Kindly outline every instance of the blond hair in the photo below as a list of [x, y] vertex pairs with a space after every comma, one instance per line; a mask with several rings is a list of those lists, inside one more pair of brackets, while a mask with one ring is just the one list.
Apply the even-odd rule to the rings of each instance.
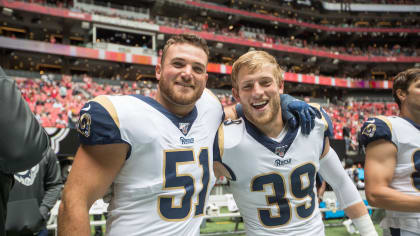
[[238, 89], [238, 75], [241, 68], [245, 67], [252, 73], [258, 70], [261, 70], [262, 66], [268, 63], [274, 65], [274, 72], [273, 70], [274, 77], [279, 84], [283, 79], [284, 70], [282, 70], [274, 57], [268, 53], [264, 51], [251, 51], [244, 54], [237, 59], [233, 65], [232, 70], [231, 77], [232, 83], [232, 87]]

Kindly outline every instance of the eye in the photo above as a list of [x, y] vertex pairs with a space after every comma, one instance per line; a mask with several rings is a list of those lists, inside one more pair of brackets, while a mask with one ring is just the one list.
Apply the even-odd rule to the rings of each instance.
[[248, 90], [252, 89], [252, 85], [250, 84], [245, 84], [247, 85], [243, 85], [242, 88], [244, 90]]
[[197, 66], [193, 68], [196, 73], [200, 74], [204, 73], [204, 69], [201, 67], [200, 67]]
[[264, 81], [260, 84], [263, 86], [267, 87], [271, 85], [271, 81]]
[[174, 61], [172, 64], [174, 67], [179, 68], [183, 67], [185, 65], [183, 63], [178, 61]]

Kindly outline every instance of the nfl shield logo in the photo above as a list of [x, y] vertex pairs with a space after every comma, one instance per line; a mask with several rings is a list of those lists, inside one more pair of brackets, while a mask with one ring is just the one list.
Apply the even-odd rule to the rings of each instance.
[[285, 146], [276, 147], [275, 152], [276, 156], [277, 154], [278, 156], [283, 158], [284, 157], [287, 146], [288, 145], [283, 145]]
[[179, 123], [179, 128], [181, 132], [185, 135], [188, 133], [188, 128], [190, 124], [191, 123]]

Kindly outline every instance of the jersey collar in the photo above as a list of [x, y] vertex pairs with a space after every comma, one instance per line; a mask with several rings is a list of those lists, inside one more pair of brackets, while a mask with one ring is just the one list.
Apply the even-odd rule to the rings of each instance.
[[193, 109], [190, 113], [183, 117], [179, 117], [175, 115], [162, 106], [161, 104], [152, 98], [141, 95], [131, 95], [143, 101], [151, 106], [157, 110], [169, 119], [181, 132], [184, 136], [186, 136], [190, 130], [192, 126], [198, 115], [198, 111], [195, 105]]
[[420, 131], [420, 125], [415, 123], [415, 122], [410, 119], [403, 117], [401, 117], [407, 121]]
[[236, 109], [238, 116], [242, 118], [245, 124], [246, 130], [250, 136], [252, 136], [255, 140], [275, 154], [281, 157], [285, 156], [292, 143], [296, 137], [299, 129], [295, 129], [293, 130], [289, 129], [283, 139], [279, 142], [275, 141], [268, 137], [258, 129], [258, 128], [245, 118], [241, 105], [236, 105]]

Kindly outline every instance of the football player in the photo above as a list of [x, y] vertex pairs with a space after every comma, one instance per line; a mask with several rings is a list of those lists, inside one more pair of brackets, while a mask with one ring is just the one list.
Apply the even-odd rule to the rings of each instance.
[[364, 124], [362, 128], [362, 142], [366, 147], [365, 176], [366, 186], [365, 184], [366, 195], [370, 205], [386, 209], [386, 214], [381, 223], [381, 227], [385, 228], [384, 235], [403, 236], [409, 236], [420, 235], [420, 69], [410, 69], [395, 75], [392, 93], [394, 98], [400, 109], [400, 116], [393, 116], [387, 117], [381, 116], [368, 119]]
[[283, 119], [279, 93], [283, 93], [283, 73], [274, 57], [263, 51], [252, 51], [241, 56], [234, 64], [232, 70], [232, 93], [241, 106], [237, 105], [236, 109], [239, 119], [226, 121], [221, 125], [215, 140], [215, 172], [217, 176], [223, 175], [231, 179], [230, 187], [244, 221], [247, 235], [324, 235], [324, 227], [316, 195], [315, 176], [318, 171], [322, 176], [333, 188], [339, 200], [347, 215], [351, 218], [362, 235], [378, 235], [375, 229], [360, 195], [352, 182], [344, 170], [335, 151], [330, 147], [328, 137], [332, 132], [332, 123], [326, 113], [320, 108], [322, 119], [315, 119], [315, 127], [310, 134], [306, 136], [301, 133], [299, 129], [288, 129]]
[[[137, 95], [121, 96], [100, 96], [85, 104], [81, 111], [77, 128], [79, 133], [81, 144], [78, 150], [64, 190], [58, 218], [58, 230], [60, 235], [90, 235], [90, 230], [88, 210], [95, 200], [102, 197], [111, 185], [111, 197], [107, 222], [106, 235], [198, 235], [207, 199], [215, 180], [213, 169], [213, 148], [214, 137], [223, 118], [223, 111], [221, 103], [209, 90], [205, 89], [207, 78], [208, 48], [204, 40], [194, 35], [177, 35], [168, 40], [163, 50], [161, 61], [156, 67], [156, 77], [159, 81], [156, 99]], [[297, 110], [307, 114], [306, 105], [296, 106]]]

